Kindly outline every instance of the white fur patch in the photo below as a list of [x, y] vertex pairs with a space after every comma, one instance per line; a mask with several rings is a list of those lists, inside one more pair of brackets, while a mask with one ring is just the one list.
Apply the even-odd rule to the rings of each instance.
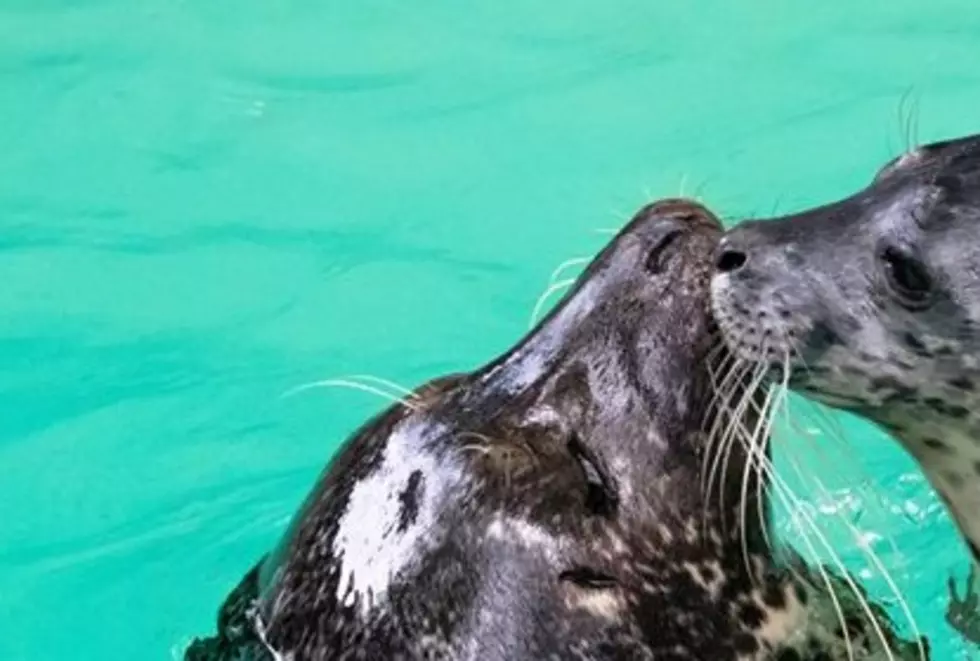
[[[352, 490], [333, 545], [334, 554], [340, 561], [340, 580], [336, 597], [340, 600], [360, 596], [364, 611], [383, 599], [393, 578], [415, 559], [418, 547], [434, 541], [430, 536], [436, 522], [436, 506], [446, 490], [446, 471], [452, 468], [419, 449], [424, 437], [442, 431], [425, 425], [397, 430], [388, 441], [380, 463], [375, 472], [356, 483]], [[419, 470], [425, 479], [419, 499], [416, 520], [403, 531], [398, 531], [401, 507], [399, 496], [408, 485], [411, 474]]]

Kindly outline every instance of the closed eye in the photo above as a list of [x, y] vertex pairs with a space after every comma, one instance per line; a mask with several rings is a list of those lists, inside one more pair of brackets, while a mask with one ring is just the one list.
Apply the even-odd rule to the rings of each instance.
[[683, 232], [679, 229], [671, 232], [664, 236], [648, 255], [645, 264], [646, 270], [651, 274], [655, 275], [664, 272], [671, 257], [676, 251], [676, 242]]

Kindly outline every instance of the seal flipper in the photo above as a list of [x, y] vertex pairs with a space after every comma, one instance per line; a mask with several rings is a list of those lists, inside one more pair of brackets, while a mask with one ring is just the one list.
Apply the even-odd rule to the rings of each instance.
[[971, 565], [963, 598], [961, 599], [956, 588], [955, 578], [948, 578], [949, 602], [945, 615], [947, 623], [965, 638], [976, 644], [980, 644], [980, 596], [978, 580], [975, 563]]
[[251, 611], [259, 594], [259, 574], [261, 566], [268, 556], [261, 558], [245, 575], [220, 608], [217, 620], [217, 634], [211, 637], [194, 639], [184, 653], [184, 661], [273, 661], [268, 651], [255, 634], [251, 619]]

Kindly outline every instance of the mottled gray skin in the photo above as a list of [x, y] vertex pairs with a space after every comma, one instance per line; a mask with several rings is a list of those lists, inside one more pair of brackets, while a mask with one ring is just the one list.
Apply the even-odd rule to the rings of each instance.
[[[359, 430], [330, 464], [277, 548], [251, 571], [222, 607], [216, 637], [192, 643], [187, 661], [444, 659], [484, 661], [597, 660], [725, 661], [767, 659], [824, 661], [845, 658], [837, 623], [815, 589], [795, 582], [773, 560], [762, 535], [768, 523], [767, 503], [755, 503], [755, 475], [750, 473], [747, 526], [739, 527], [738, 508], [745, 457], [737, 444], [724, 483], [726, 509], [722, 510], [717, 489], [706, 503], [699, 485], [711, 391], [708, 362], [716, 337], [708, 307], [712, 257], [721, 229], [713, 214], [692, 202], [666, 201], [644, 208], [591, 265], [555, 311], [513, 349], [480, 370], [430, 383], [406, 406], [393, 406]], [[860, 613], [844, 605], [858, 659], [879, 659]], [[897, 659], [918, 658], [912, 647], [892, 637]]]
[[[980, 135], [924, 145], [886, 164], [867, 188], [838, 202], [785, 217], [744, 223], [729, 232], [719, 248], [718, 271], [712, 282], [713, 309], [730, 348], [747, 362], [768, 361], [780, 373], [788, 364], [791, 388], [806, 396], [873, 421], [889, 432], [918, 461], [931, 483], [946, 502], [976, 561], [980, 559], [980, 210]], [[950, 620], [967, 636], [980, 641], [980, 629], [963, 612], [976, 599], [960, 601], [955, 594]]]

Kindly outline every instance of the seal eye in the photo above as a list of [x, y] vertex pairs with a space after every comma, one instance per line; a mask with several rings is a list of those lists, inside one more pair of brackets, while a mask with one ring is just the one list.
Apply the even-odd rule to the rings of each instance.
[[587, 510], [594, 515], [610, 517], [615, 514], [619, 501], [615, 486], [610, 478], [603, 469], [599, 459], [589, 451], [577, 436], [573, 435], [568, 442], [568, 448], [573, 458], [579, 463], [585, 482], [586, 489], [584, 502]]
[[890, 288], [903, 304], [909, 307], [921, 307], [927, 303], [932, 287], [932, 281], [924, 265], [914, 258], [892, 247], [887, 247], [883, 252], [881, 257], [887, 281]]
[[670, 248], [676, 245], [676, 241], [682, 234], [682, 230], [674, 230], [665, 235], [651, 251], [647, 257], [645, 264], [646, 269], [650, 274], [657, 275], [664, 271], [671, 256], [675, 251]]

